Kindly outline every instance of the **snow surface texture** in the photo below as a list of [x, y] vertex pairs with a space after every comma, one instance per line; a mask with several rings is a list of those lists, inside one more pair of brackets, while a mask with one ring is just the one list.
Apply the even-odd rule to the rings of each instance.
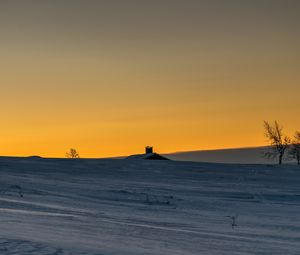
[[295, 166], [234, 165], [165, 161], [127, 160], [106, 159], [100, 160], [66, 159], [12, 158], [0, 158], [0, 254], [77, 255], [77, 254], [108, 255], [162, 254], [166, 255], [217, 254], [300, 254], [300, 168]]

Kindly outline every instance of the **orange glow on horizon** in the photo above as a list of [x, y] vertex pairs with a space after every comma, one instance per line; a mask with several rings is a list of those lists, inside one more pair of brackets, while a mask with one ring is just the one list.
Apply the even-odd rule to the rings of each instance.
[[0, 135], [0, 155], [15, 156], [39, 155], [46, 157], [64, 157], [66, 151], [72, 147], [76, 148], [82, 157], [103, 157], [128, 155], [143, 152], [146, 145], [152, 145], [160, 153], [183, 151], [244, 147], [267, 145], [263, 133], [263, 120], [278, 120], [284, 127], [285, 133], [292, 136], [295, 131], [300, 129], [299, 111], [300, 75], [300, 36], [298, 31], [300, 2], [278, 5], [268, 1], [259, 4], [249, 1], [237, 5], [234, 1], [219, 1], [218, 6], [210, 1], [192, 1], [188, 4], [178, 1], [171, 5], [162, 2], [122, 1], [117, 6], [107, 1], [96, 1], [88, 5], [83, 1], [72, 4], [68, 1], [53, 2], [49, 1], [34, 2], [18, 1], [3, 3], [0, 9], [0, 30], [1, 34], [0, 49], [0, 84], [1, 88], [0, 99], [1, 118]]

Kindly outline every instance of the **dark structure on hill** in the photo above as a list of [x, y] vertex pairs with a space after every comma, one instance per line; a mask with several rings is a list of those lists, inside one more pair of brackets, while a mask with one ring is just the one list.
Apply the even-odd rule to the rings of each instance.
[[151, 160], [169, 160], [169, 159], [158, 154], [153, 152], [153, 147], [148, 146], [146, 147], [145, 148], [145, 154], [142, 154], [132, 155], [126, 158], [129, 159], [134, 159]]

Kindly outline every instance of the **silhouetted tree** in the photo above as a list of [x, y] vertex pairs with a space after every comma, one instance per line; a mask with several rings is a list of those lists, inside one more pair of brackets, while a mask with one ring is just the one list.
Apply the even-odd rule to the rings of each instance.
[[290, 157], [297, 160], [298, 165], [300, 165], [300, 132], [298, 131], [297, 131], [294, 136], [294, 138], [292, 142], [292, 146], [291, 144], [289, 152]]
[[278, 161], [279, 165], [281, 165], [286, 151], [291, 141], [289, 137], [285, 136], [283, 133], [282, 128], [278, 123], [276, 120], [273, 125], [269, 124], [269, 122], [265, 121], [264, 120], [265, 135], [268, 139], [271, 145], [272, 149], [272, 151], [264, 153], [266, 157], [274, 159], [274, 158], [278, 157]]
[[66, 153], [66, 157], [69, 158], [79, 158], [79, 154], [76, 149], [72, 148]]

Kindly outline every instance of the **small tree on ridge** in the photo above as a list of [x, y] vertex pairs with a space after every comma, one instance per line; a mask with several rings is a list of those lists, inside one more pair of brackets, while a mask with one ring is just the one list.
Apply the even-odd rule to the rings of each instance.
[[76, 149], [72, 148], [67, 152], [66, 153], [66, 157], [69, 158], [79, 158], [79, 154]]
[[289, 137], [285, 136], [283, 133], [282, 128], [276, 120], [272, 126], [269, 122], [265, 121], [264, 120], [265, 135], [269, 141], [271, 145], [272, 149], [272, 151], [264, 153], [266, 157], [274, 159], [274, 158], [278, 157], [278, 164], [281, 165], [286, 151], [291, 141]]

